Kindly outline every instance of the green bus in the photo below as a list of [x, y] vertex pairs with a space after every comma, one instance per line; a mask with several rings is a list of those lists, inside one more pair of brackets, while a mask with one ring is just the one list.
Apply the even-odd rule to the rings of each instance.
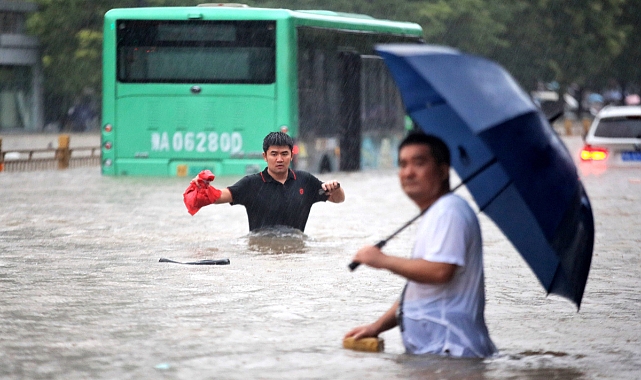
[[374, 45], [382, 43], [422, 43], [422, 29], [418, 24], [375, 19], [367, 16], [324, 11], [253, 8], [237, 4], [203, 4], [198, 6], [114, 9], [105, 14], [103, 55], [102, 174], [110, 175], [192, 176], [204, 169], [210, 169], [217, 175], [243, 175], [263, 170], [262, 139], [270, 131], [285, 131], [295, 139], [293, 167], [314, 172], [351, 171], [380, 166], [394, 160], [395, 144], [402, 136], [405, 127], [403, 107], [397, 90], [382, 60], [374, 54]]

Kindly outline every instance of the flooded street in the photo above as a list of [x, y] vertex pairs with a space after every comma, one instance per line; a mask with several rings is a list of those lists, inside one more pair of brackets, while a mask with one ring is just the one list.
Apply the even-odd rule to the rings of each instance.
[[[182, 201], [188, 178], [102, 177], [97, 166], [59, 171], [0, 173], [0, 379], [532, 379], [638, 379], [641, 375], [641, 282], [641, 170], [624, 170], [581, 176], [593, 206], [596, 228], [595, 247], [591, 270], [580, 311], [567, 299], [546, 295], [535, 276], [490, 219], [480, 214], [484, 238], [488, 329], [501, 354], [485, 361], [405, 356], [398, 329], [384, 333], [384, 353], [364, 353], [342, 349], [342, 337], [351, 327], [373, 321], [397, 299], [404, 281], [392, 274], [363, 267], [352, 273], [346, 268], [357, 248], [384, 239], [418, 212], [402, 192], [394, 170], [318, 175], [322, 180], [339, 179], [348, 197], [343, 204], [316, 204], [312, 209], [304, 236], [250, 236], [243, 206], [211, 205], [190, 217]], [[413, 241], [414, 227], [410, 227], [388, 243], [385, 252], [408, 257]], [[228, 258], [231, 265], [209, 266], [160, 263], [160, 258], [185, 261]], [[216, 178], [215, 187], [231, 186], [239, 177]], [[581, 142], [574, 139], [568, 143], [571, 151]], [[458, 193], [471, 200], [464, 190]]]

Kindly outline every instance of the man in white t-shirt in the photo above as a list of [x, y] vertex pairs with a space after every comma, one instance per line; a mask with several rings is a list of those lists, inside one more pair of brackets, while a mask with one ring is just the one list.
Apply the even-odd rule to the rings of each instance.
[[437, 137], [413, 131], [399, 145], [399, 178], [404, 191], [417, 205], [424, 214], [420, 219], [415, 246], [410, 259], [386, 255], [376, 246], [367, 246], [360, 249], [352, 260], [375, 268], [386, 269], [408, 279], [400, 299], [386, 313], [373, 323], [352, 329], [345, 337], [361, 338], [378, 336], [382, 332], [400, 325], [404, 345], [409, 354], [436, 354], [457, 357], [488, 357], [498, 352], [490, 339], [484, 318], [485, 297], [481, 231], [476, 215], [465, 200], [450, 192], [449, 176], [450, 164], [450, 153], [445, 143]]

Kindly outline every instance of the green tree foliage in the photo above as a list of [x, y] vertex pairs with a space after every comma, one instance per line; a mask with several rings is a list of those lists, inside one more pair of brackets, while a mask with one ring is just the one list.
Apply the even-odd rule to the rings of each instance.
[[507, 25], [509, 45], [493, 52], [492, 56], [501, 62], [530, 88], [536, 80], [556, 81], [566, 85], [574, 83], [584, 87], [593, 78], [612, 62], [613, 58], [620, 54], [625, 37], [625, 31], [617, 26], [625, 0], [571, 0], [562, 2], [551, 0], [533, 0], [526, 3], [520, 10], [513, 14], [512, 19]]
[[[466, 52], [482, 55], [499, 62], [511, 72], [526, 89], [532, 89], [537, 81], [558, 81], [565, 87], [571, 83], [598, 88], [612, 78], [623, 84], [641, 84], [641, 7], [639, 0], [456, 0], [350, 0], [252, 0], [244, 2], [251, 6], [297, 9], [321, 9], [370, 15], [378, 18], [419, 23], [423, 28], [426, 42], [456, 47]], [[83, 91], [93, 91], [98, 97], [101, 89], [101, 48], [103, 15], [108, 9], [121, 7], [197, 5], [200, 1], [168, 0], [32, 0], [39, 4], [39, 11], [31, 16], [28, 23], [29, 31], [40, 39], [45, 79], [45, 105], [47, 120], [60, 119]]]
[[620, 52], [611, 63], [606, 66], [599, 75], [592, 78], [591, 84], [596, 88], [603, 88], [606, 84], [603, 80], [613, 79], [617, 81], [622, 90], [634, 91], [639, 94], [641, 83], [641, 1], [636, 1], [628, 0], [623, 7], [623, 11], [617, 22], [617, 28], [623, 32], [625, 36]]
[[469, 52], [480, 54], [487, 54], [496, 46], [505, 46], [507, 42], [504, 37], [505, 31], [505, 23], [509, 18], [512, 6], [500, 0], [407, 0], [403, 1], [357, 0], [350, 1], [326, 0], [256, 0], [249, 2], [252, 6], [275, 7], [290, 9], [326, 9], [340, 12], [364, 14], [379, 18], [400, 21], [411, 21], [419, 24], [423, 27], [426, 41], [429, 43], [453, 46]]
[[62, 120], [68, 109], [73, 106], [80, 96], [91, 94], [99, 98], [102, 78], [102, 27], [104, 14], [110, 9], [120, 7], [132, 7], [142, 5], [157, 6], [183, 4], [193, 5], [193, 2], [152, 0], [143, 1], [137, 0], [91, 0], [36, 0], [39, 10], [30, 17], [27, 24], [29, 32], [40, 39], [44, 75], [45, 107], [45, 117], [47, 121]]

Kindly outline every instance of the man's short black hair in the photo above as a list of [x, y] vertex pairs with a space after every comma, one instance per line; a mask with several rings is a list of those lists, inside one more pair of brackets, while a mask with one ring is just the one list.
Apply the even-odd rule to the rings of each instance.
[[263, 143], [263, 151], [266, 153], [271, 146], [288, 146], [290, 150], [293, 150], [293, 144], [294, 146], [293, 140], [290, 136], [282, 132], [271, 132], [264, 138]]
[[398, 148], [399, 152], [404, 146], [418, 144], [426, 145], [430, 147], [433, 156], [438, 165], [445, 164], [450, 165], [451, 161], [449, 148], [442, 139], [433, 135], [429, 135], [419, 131], [412, 131], [402, 140]]

